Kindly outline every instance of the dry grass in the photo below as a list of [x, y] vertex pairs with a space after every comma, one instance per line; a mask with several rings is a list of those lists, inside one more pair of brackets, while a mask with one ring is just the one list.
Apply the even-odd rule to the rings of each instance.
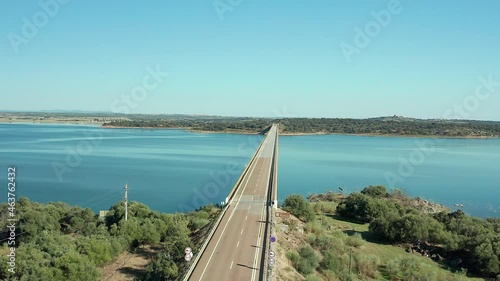
[[[296, 271], [286, 257], [286, 252], [290, 250], [296, 250], [307, 244], [307, 233], [304, 234], [297, 230], [291, 230], [286, 232], [277, 227], [277, 243], [278, 241], [277, 264], [275, 267], [277, 275], [274, 280], [278, 281], [293, 280], [306, 280], [303, 276]], [[442, 268], [440, 264], [427, 257], [422, 257], [421, 255], [407, 252], [401, 247], [364, 241], [363, 246], [359, 248], [353, 247], [353, 253], [360, 253], [364, 256], [376, 256], [380, 260], [380, 264], [384, 265], [389, 261], [394, 259], [411, 257], [416, 259], [421, 263], [429, 265], [444, 276], [448, 276], [453, 281], [454, 275], [450, 272]], [[363, 237], [369, 237], [368, 230], [368, 224], [362, 224], [341, 220], [333, 216], [320, 216], [322, 224], [313, 223], [313, 227], [320, 225], [326, 226], [327, 231], [340, 230], [347, 234], [352, 235], [358, 232]], [[292, 215], [288, 219], [279, 218], [275, 218], [276, 226], [288, 224], [297, 225], [298, 229], [304, 228], [304, 224]], [[374, 280], [391, 280], [386, 276], [380, 275]], [[468, 278], [465, 280], [484, 280], [480, 278]]]
[[105, 265], [102, 269], [101, 280], [104, 281], [133, 281], [135, 278], [145, 274], [145, 270], [148, 264], [155, 255], [161, 251], [161, 247], [144, 246], [146, 247], [137, 249], [137, 251], [132, 253], [127, 251], [122, 253], [116, 258], [112, 261]]

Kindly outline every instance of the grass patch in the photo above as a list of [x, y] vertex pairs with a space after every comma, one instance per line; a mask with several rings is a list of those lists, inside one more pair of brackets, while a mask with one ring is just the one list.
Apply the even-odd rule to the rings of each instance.
[[[381, 260], [378, 269], [382, 274], [373, 280], [392, 280], [387, 273], [387, 264], [394, 260], [406, 257], [411, 257], [416, 259], [420, 263], [427, 265], [441, 275], [449, 277], [449, 280], [455, 280], [456, 275], [443, 268], [443, 266], [427, 257], [423, 257], [417, 254], [410, 254], [400, 247], [386, 244], [381, 244], [368, 241], [364, 241], [363, 245], [359, 250], [357, 247], [353, 247], [353, 253], [359, 253], [365, 255], [371, 255], [376, 256]], [[329, 216], [323, 220], [325, 220], [335, 229], [344, 229], [344, 234], [347, 233], [345, 230], [354, 230], [355, 233], [360, 233], [364, 238], [368, 233], [368, 224], [361, 224], [344, 220], [333, 218], [335, 216]], [[462, 280], [485, 280], [481, 278], [463, 277]], [[355, 237], [355, 235], [348, 238]]]

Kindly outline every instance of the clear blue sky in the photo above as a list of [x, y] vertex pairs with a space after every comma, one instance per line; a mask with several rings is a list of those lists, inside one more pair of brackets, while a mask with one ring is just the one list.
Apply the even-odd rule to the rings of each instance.
[[[131, 112], [148, 113], [181, 113], [247, 116], [344, 117], [362, 118], [395, 114], [423, 118], [438, 118], [471, 95], [479, 82], [478, 77], [492, 75], [495, 81], [500, 81], [500, 2], [496, 0], [486, 1], [459, 1], [401, 0], [400, 14], [392, 14], [390, 23], [371, 39], [371, 43], [352, 56], [349, 64], [339, 46], [343, 42], [354, 46], [355, 28], [364, 29], [374, 18], [370, 11], [386, 10], [390, 0], [373, 1], [295, 0], [243, 0], [220, 18], [211, 0], [197, 1], [74, 1], [62, 5], [32, 37], [17, 45], [18, 54], [12, 46], [12, 35], [23, 36], [23, 16], [33, 23], [33, 16], [43, 10], [38, 1], [11, 1], [0, 2], [0, 110], [88, 110], [111, 111], [114, 103], [123, 95], [130, 96], [133, 88], [141, 85], [148, 66], [168, 72], [169, 76], [148, 94]], [[467, 114], [470, 119], [500, 120], [500, 86], [495, 92]]]

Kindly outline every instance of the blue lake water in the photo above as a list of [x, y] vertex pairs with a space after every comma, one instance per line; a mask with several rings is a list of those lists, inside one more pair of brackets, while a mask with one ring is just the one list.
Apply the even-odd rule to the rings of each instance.
[[338, 191], [340, 186], [345, 192], [359, 191], [369, 185], [383, 185], [389, 188], [399, 188], [414, 197], [419, 197], [453, 207], [455, 203], [464, 204], [464, 211], [477, 216], [500, 217], [500, 139], [444, 139], [323, 135], [315, 136], [281, 136], [279, 143], [279, 167], [278, 188], [281, 201], [290, 193], [309, 194], [331, 190]]
[[[217, 203], [224, 200], [263, 137], [255, 135], [203, 134], [177, 130], [108, 129], [90, 126], [22, 124], [0, 124], [0, 176], [6, 188], [7, 167], [13, 165], [17, 167], [17, 196], [26, 196], [35, 202], [62, 201], [98, 210], [106, 209], [123, 198], [123, 184], [129, 183], [129, 199], [143, 202], [155, 210], [170, 212], [191, 210], [208, 203]], [[297, 193], [305, 195], [343, 188], [345, 192], [360, 190], [365, 186], [379, 184], [403, 189], [413, 196], [418, 196], [451, 206], [455, 203], [464, 204], [464, 211], [477, 216], [500, 216], [500, 139], [430, 139], [328, 135], [307, 136], [280, 136], [279, 151], [278, 193], [281, 203], [288, 194]], [[5, 202], [7, 197], [6, 191], [3, 197], [0, 193], [0, 201]]]

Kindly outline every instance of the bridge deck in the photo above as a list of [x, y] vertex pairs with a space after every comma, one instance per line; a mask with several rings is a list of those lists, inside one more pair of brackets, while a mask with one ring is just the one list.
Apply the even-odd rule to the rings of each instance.
[[226, 212], [214, 235], [207, 246], [189, 280], [204, 280], [208, 281], [219, 280], [258, 280], [261, 263], [262, 251], [266, 218], [267, 197], [271, 171], [271, 167], [277, 133], [277, 128], [273, 125], [260, 149], [257, 153], [256, 158], [234, 195]]

